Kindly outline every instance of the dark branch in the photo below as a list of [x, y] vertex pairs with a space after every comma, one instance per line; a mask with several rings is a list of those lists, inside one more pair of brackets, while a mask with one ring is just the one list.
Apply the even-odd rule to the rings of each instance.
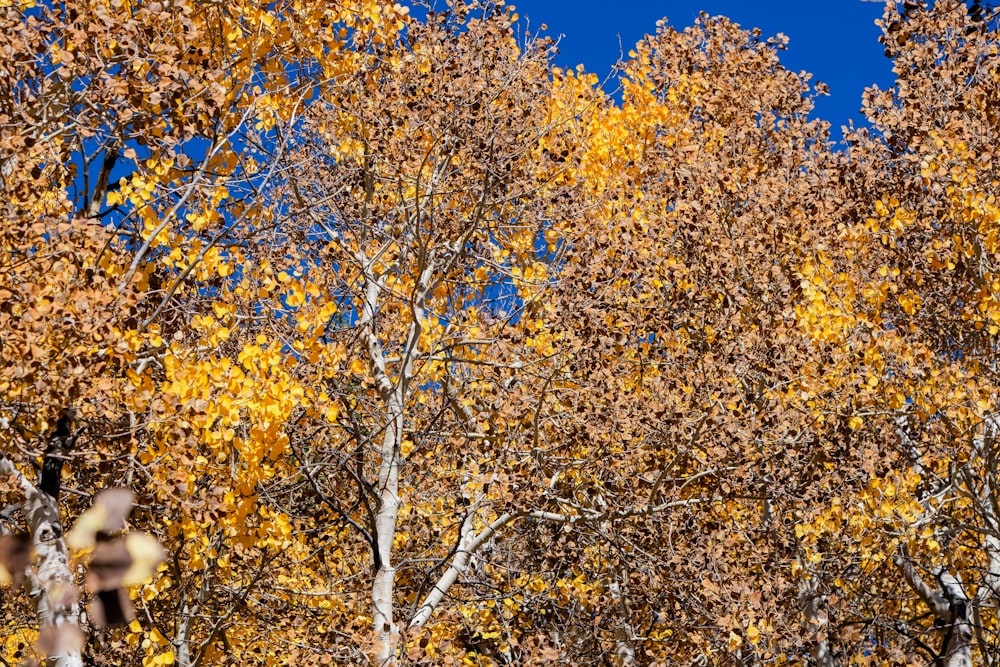
[[70, 410], [64, 410], [59, 417], [45, 452], [41, 474], [40, 489], [54, 499], [58, 499], [60, 491], [63, 464], [75, 441], [75, 435], [72, 430], [72, 414]]

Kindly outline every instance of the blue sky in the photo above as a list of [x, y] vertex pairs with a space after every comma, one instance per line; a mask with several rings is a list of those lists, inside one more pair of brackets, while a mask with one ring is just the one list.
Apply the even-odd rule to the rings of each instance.
[[609, 73], [621, 50], [626, 53], [645, 34], [655, 32], [657, 20], [666, 17], [670, 25], [679, 29], [691, 25], [702, 9], [712, 15], [725, 15], [747, 29], [759, 27], [767, 37], [782, 31], [790, 40], [788, 50], [780, 55], [786, 68], [811, 72], [814, 78], [829, 85], [831, 95], [817, 100], [815, 115], [831, 122], [831, 139], [840, 139], [839, 127], [852, 118], [857, 126], [865, 122], [860, 113], [862, 91], [875, 82], [884, 88], [892, 84], [891, 62], [883, 55], [883, 47], [876, 41], [881, 31], [873, 22], [882, 15], [882, 3], [854, 0], [828, 0], [824, 2], [779, 0], [766, 1], [706, 0], [617, 1], [577, 0], [572, 2], [557, 0], [510, 0], [522, 18], [527, 18], [534, 28], [545, 22], [551, 36], [561, 36], [557, 64], [566, 68], [583, 64], [586, 70], [603, 76]]

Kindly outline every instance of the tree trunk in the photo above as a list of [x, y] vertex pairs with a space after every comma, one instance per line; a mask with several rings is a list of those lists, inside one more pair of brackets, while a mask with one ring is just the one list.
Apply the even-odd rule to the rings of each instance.
[[19, 482], [25, 497], [22, 507], [27, 520], [34, 552], [34, 565], [25, 573], [29, 585], [29, 595], [35, 607], [39, 630], [39, 648], [47, 654], [46, 667], [82, 667], [82, 648], [84, 636], [80, 626], [81, 616], [69, 561], [67, 548], [57, 506], [54, 499], [34, 486], [7, 458], [0, 458], [0, 474], [12, 474]]
[[961, 581], [941, 566], [932, 570], [938, 584], [937, 590], [926, 583], [916, 570], [906, 551], [901, 547], [894, 561], [907, 582], [933, 613], [943, 635], [940, 649], [934, 663], [943, 667], [972, 667], [972, 640], [974, 635], [972, 620], [973, 602], [968, 596]]
[[403, 425], [403, 409], [398, 388], [390, 397], [388, 404], [389, 423], [387, 424], [380, 453], [381, 457], [378, 482], [379, 504], [376, 519], [376, 559], [377, 571], [374, 579], [372, 592], [373, 612], [373, 627], [376, 639], [375, 654], [378, 667], [391, 667], [396, 664], [395, 656], [398, 639], [398, 628], [393, 619], [393, 601], [395, 570], [392, 566], [392, 548], [395, 535], [399, 504], [398, 486], [400, 449]]
[[802, 606], [806, 629], [806, 636], [811, 636], [814, 642], [812, 652], [814, 662], [817, 667], [836, 667], [836, 662], [832, 653], [828, 636], [829, 626], [829, 615], [823, 607], [823, 599], [818, 587], [817, 575], [814, 574], [799, 583], [799, 599]]

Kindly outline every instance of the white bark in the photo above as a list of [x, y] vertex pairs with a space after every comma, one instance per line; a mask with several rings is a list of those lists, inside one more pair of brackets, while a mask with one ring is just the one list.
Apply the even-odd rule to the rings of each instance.
[[943, 641], [939, 653], [939, 658], [943, 667], [972, 667], [972, 641], [974, 634], [971, 619], [973, 605], [959, 579], [942, 567], [937, 567], [933, 571], [938, 583], [938, 588], [933, 588], [925, 582], [916, 570], [907, 553], [901, 548], [894, 560], [907, 582], [932, 612], [943, 629]]
[[[987, 569], [982, 576], [982, 582], [972, 604], [972, 610], [977, 640], [981, 646], [987, 646], [981, 608], [991, 602], [1000, 608], [1000, 508], [996, 492], [996, 483], [994, 477], [997, 466], [997, 446], [1000, 439], [1000, 425], [996, 415], [990, 415], [984, 421], [982, 433], [974, 442], [974, 448], [986, 471], [981, 477], [981, 484], [977, 506], [983, 517], [983, 547], [987, 556]], [[996, 656], [987, 650], [980, 652], [986, 667], [994, 667], [1000, 663], [1000, 656]]]
[[84, 636], [80, 626], [81, 616], [58, 509], [53, 499], [39, 490], [6, 458], [0, 458], [0, 474], [13, 475], [19, 483], [25, 498], [22, 506], [32, 538], [34, 563], [27, 573], [30, 598], [35, 606], [42, 647], [48, 654], [46, 667], [83, 667], [81, 651]]
[[[945, 667], [972, 667], [972, 642], [975, 635], [975, 627], [972, 621], [978, 601], [970, 600], [960, 579], [943, 567], [935, 567], [930, 570], [938, 582], [934, 588], [921, 577], [904, 547], [900, 548], [893, 560], [908, 584], [935, 616], [936, 624], [942, 628], [942, 642], [938, 651], [937, 662]], [[899, 415], [896, 419], [896, 437], [911, 458], [914, 471], [924, 477], [925, 472], [919, 448], [906, 431], [906, 419]], [[935, 512], [929, 501], [933, 492], [920, 500], [928, 517]], [[973, 443], [981, 460], [983, 455], [981, 441]], [[955, 489], [955, 481], [953, 481], [942, 488]], [[976, 504], [983, 508], [982, 499], [976, 498]], [[938, 494], [944, 489], [937, 489]]]
[[812, 651], [814, 662], [818, 667], [835, 667], [836, 663], [830, 645], [828, 636], [829, 624], [829, 618], [826, 611], [822, 606], [823, 599], [818, 588], [818, 581], [814, 575], [809, 578], [802, 580], [799, 585], [799, 600], [802, 607], [806, 625], [806, 633], [815, 637]]
[[467, 570], [475, 553], [495, 535], [497, 531], [519, 517], [514, 514], [504, 514], [477, 534], [474, 530], [474, 521], [476, 513], [483, 500], [483, 493], [478, 493], [460, 527], [458, 544], [448, 568], [422, 602], [409, 622], [409, 628], [418, 628], [424, 625], [452, 586]]
[[392, 547], [396, 531], [399, 503], [398, 487], [400, 450], [403, 421], [403, 410], [394, 391], [388, 405], [389, 418], [380, 452], [381, 459], [379, 473], [379, 505], [375, 520], [378, 569], [374, 579], [372, 592], [373, 612], [373, 627], [376, 637], [376, 664], [382, 667], [389, 667], [395, 664], [396, 647], [398, 642], [398, 627], [393, 620], [393, 602], [395, 570], [392, 564]]
[[475, 552], [488, 538], [485, 531], [477, 536], [473, 529], [474, 512], [470, 511], [465, 517], [460, 528], [459, 543], [449, 567], [422, 602], [408, 624], [410, 628], [419, 628], [425, 624], [450, 588], [466, 571]]
[[616, 667], [632, 667], [635, 663], [635, 652], [632, 635], [628, 626], [624, 626], [616, 629], [615, 634], [616, 647], [615, 654], [615, 661]]
[[180, 667], [190, 667], [198, 662], [192, 655], [191, 647], [193, 624], [210, 595], [211, 587], [207, 570], [202, 573], [202, 581], [194, 601], [185, 601], [181, 609], [177, 625], [178, 629], [173, 643], [175, 652], [175, 666]]
[[411, 315], [398, 376], [394, 383], [389, 377], [385, 356], [375, 330], [375, 317], [380, 293], [384, 287], [384, 276], [375, 277], [371, 274], [368, 259], [360, 253], [357, 258], [365, 273], [366, 279], [365, 299], [359, 324], [365, 333], [367, 349], [378, 389], [386, 409], [386, 424], [379, 452], [378, 494], [379, 502], [375, 520], [376, 555], [374, 560], [377, 567], [372, 589], [373, 616], [372, 620], [376, 643], [375, 660], [380, 667], [391, 667], [395, 665], [399, 631], [393, 617], [395, 570], [392, 564], [392, 548], [396, 532], [399, 506], [399, 469], [405, 419], [405, 408], [423, 327], [427, 297], [433, 287], [432, 283], [438, 267], [433, 256], [427, 256], [410, 305]]
[[971, 619], [972, 604], [970, 599], [967, 595], [961, 582], [958, 578], [942, 568], [936, 573], [939, 583], [949, 604], [949, 626], [946, 631], [946, 640], [942, 650], [945, 667], [972, 667], [972, 641], [974, 634]]
[[596, 512], [585, 514], [565, 514], [547, 511], [535, 510], [518, 513], [506, 513], [501, 515], [477, 534], [473, 532], [472, 511], [465, 519], [460, 529], [459, 544], [453, 556], [448, 568], [422, 602], [408, 624], [409, 628], [422, 627], [452, 586], [467, 569], [472, 558], [481, 547], [488, 542], [501, 530], [518, 519], [529, 519], [566, 524], [589, 523], [598, 523], [660, 513], [669, 509], [714, 501], [719, 498], [694, 498], [685, 500], [665, 503], [655, 506], [643, 506], [628, 510]]
[[192, 622], [195, 612], [189, 604], [185, 603], [182, 607], [180, 615], [182, 620], [178, 625], [177, 635], [173, 642], [175, 654], [175, 664], [179, 667], [190, 667], [191, 663], [190, 644], [189, 636]]

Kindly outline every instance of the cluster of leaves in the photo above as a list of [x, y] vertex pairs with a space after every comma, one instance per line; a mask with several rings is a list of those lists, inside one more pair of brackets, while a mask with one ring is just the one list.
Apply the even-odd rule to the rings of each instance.
[[[883, 40], [898, 77], [895, 88], [866, 92], [867, 129], [848, 128], [839, 150], [811, 108], [823, 86], [779, 64], [784, 42], [707, 15], [680, 32], [664, 23], [628, 53], [614, 97], [590, 73], [555, 68], [551, 39], [529, 33], [502, 2], [454, 2], [444, 12], [367, 0], [338, 3], [86, 0], [40, 4], [0, 1], [0, 170], [5, 221], [0, 231], [0, 458], [29, 478], [61, 415], [72, 409], [76, 441], [61, 481], [63, 516], [78, 517], [98, 489], [124, 485], [137, 495], [130, 524], [154, 535], [166, 550], [166, 565], [132, 596], [138, 617], [124, 630], [103, 630], [81, 615], [89, 660], [110, 664], [791, 664], [996, 664], [1000, 507], [996, 495], [1000, 218], [993, 153], [998, 131], [997, 18], [955, 0], [886, 6]], [[3, 661], [36, 657], [29, 599], [5, 596]], [[3, 530], [23, 527], [21, 487], [6, 485]]]

